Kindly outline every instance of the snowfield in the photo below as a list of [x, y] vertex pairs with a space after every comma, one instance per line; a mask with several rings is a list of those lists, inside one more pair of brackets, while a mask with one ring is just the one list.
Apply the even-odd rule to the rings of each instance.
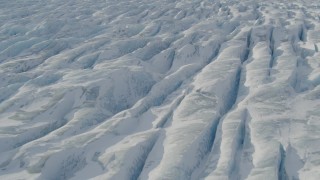
[[136, 0], [0, 0], [0, 180], [30, 179], [49, 180], [79, 180], [83, 179], [112, 180], [201, 180], [320, 180], [320, 2], [315, 0]]

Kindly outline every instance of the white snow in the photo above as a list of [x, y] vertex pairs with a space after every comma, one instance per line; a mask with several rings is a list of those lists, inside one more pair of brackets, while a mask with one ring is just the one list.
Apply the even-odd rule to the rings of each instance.
[[86, 0], [6, 1], [2, 0], [0, 4], [0, 179], [62, 179], [99, 179], [122, 180], [132, 179], [147, 180], [196, 180], [200, 179], [229, 180], [247, 179], [254, 180], [320, 180], [320, 170], [320, 2], [309, 0], [191, 0]]

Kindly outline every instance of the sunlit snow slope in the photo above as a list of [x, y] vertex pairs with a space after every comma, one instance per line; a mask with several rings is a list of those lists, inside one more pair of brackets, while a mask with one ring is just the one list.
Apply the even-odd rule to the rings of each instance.
[[320, 1], [313, 0], [126, 0], [0, 0], [0, 180], [30, 179], [51, 180], [74, 179], [129, 180], [189, 180], [208, 179], [217, 180], [320, 180], [320, 54]]

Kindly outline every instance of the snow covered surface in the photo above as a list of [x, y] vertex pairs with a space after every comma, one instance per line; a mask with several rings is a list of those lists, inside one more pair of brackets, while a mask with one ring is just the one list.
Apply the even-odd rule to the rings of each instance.
[[202, 179], [223, 180], [249, 179], [254, 180], [320, 180], [320, 54], [320, 1], [311, 0], [142, 0], [0, 0], [0, 179], [42, 179], [46, 180], [81, 179], [125, 180], [129, 179], [174, 180]]

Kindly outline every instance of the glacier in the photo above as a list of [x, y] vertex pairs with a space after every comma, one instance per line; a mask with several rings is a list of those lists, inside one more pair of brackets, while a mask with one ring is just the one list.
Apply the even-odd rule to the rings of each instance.
[[312, 0], [92, 0], [23, 0], [11, 1], [1, 0], [0, 12], [0, 179], [9, 180], [25, 179], [54, 180], [106, 179], [111, 180], [245, 180], [320, 180], [320, 174], [320, 2]]

